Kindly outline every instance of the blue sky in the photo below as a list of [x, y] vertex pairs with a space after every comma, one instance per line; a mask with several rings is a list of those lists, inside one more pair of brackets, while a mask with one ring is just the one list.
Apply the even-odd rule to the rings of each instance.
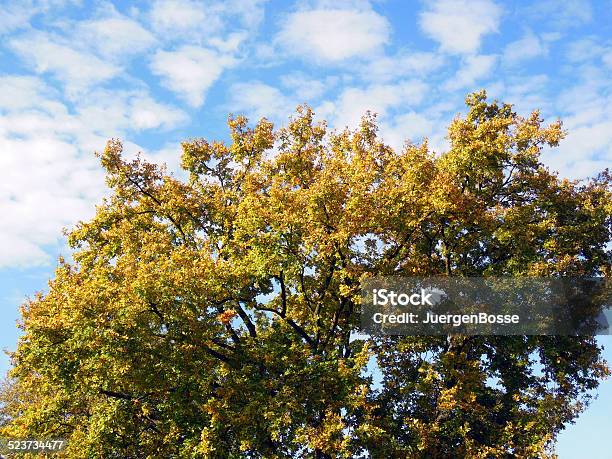
[[[579, 179], [612, 165], [612, 0], [582, 0], [519, 2], [486, 0], [378, 1], [287, 1], [233, 0], [216, 1], [172, 0], [121, 2], [62, 0], [0, 1], [0, 304], [1, 310], [0, 345], [12, 350], [18, 337], [14, 325], [22, 298], [44, 288], [59, 253], [67, 253], [61, 230], [93, 215], [94, 205], [106, 194], [102, 173], [92, 152], [101, 150], [109, 137], [122, 138], [129, 155], [141, 150], [148, 159], [167, 163], [171, 170], [177, 169], [180, 141], [191, 136], [226, 139], [225, 120], [229, 111], [283, 122], [299, 103], [307, 103], [333, 127], [353, 126], [367, 109], [378, 113], [384, 140], [398, 148], [407, 138], [418, 142], [427, 136], [434, 151], [446, 149], [445, 126], [462, 108], [465, 93], [485, 87], [491, 96], [513, 103], [523, 114], [537, 107], [550, 121], [560, 117], [570, 133], [559, 148], [544, 153], [545, 163], [565, 176]], [[603, 384], [600, 397], [585, 415], [560, 438], [559, 457], [609, 457], [605, 439], [612, 426], [607, 412], [612, 405], [612, 384]], [[2, 357], [0, 370], [5, 371], [9, 361]]]

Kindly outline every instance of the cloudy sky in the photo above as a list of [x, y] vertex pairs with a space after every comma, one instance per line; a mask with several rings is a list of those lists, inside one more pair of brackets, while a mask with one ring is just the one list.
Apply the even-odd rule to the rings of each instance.
[[485, 0], [289, 1], [231, 0], [215, 1], [171, 0], [125, 2], [64, 0], [0, 0], [0, 289], [0, 306], [8, 328], [2, 330], [4, 347], [14, 347], [16, 309], [23, 296], [43, 287], [58, 254], [66, 249], [61, 229], [93, 215], [94, 205], [105, 193], [103, 177], [93, 152], [101, 150], [109, 137], [121, 138], [130, 154], [141, 150], [147, 158], [177, 167], [180, 141], [191, 136], [226, 139], [225, 120], [229, 112], [267, 118], [281, 124], [299, 103], [307, 103], [334, 127], [354, 126], [366, 109], [378, 113], [385, 141], [397, 148], [407, 139], [418, 141], [426, 137], [437, 152], [445, 149], [445, 125], [462, 110], [465, 93], [485, 87], [490, 95], [515, 104], [522, 113], [538, 107], [547, 119], [561, 118], [570, 133], [561, 147], [545, 154], [548, 166], [573, 179], [588, 176], [612, 163], [612, 0], [549, 0], [517, 2]]

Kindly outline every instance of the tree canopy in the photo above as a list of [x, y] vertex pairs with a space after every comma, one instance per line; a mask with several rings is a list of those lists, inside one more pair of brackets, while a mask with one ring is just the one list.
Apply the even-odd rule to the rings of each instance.
[[537, 111], [523, 118], [508, 104], [488, 100], [484, 91], [467, 96], [467, 116], [454, 118], [448, 130], [449, 150], [434, 154], [425, 142], [396, 151], [383, 143], [373, 115], [367, 115], [355, 130], [330, 131], [307, 107], [299, 107], [287, 126], [277, 130], [264, 118], [252, 127], [243, 116], [229, 117], [230, 142], [193, 139], [182, 143], [182, 166], [189, 178], [183, 180], [142, 159], [125, 160], [120, 141], [111, 140], [100, 157], [112, 192], [89, 222], [82, 222], [68, 234], [74, 260], [61, 260], [47, 291], [22, 305], [22, 334], [3, 396], [1, 435], [12, 438], [39, 437], [68, 438], [68, 446], [60, 458], [313, 458], [544, 457], [557, 434], [583, 410], [601, 378], [609, 373], [593, 336], [412, 336], [359, 339], [359, 285], [367, 276], [392, 276], [610, 276], [611, 177], [606, 170], [586, 183], [561, 179], [540, 162], [542, 148], [557, 146], [565, 134], [559, 121], [546, 126]]

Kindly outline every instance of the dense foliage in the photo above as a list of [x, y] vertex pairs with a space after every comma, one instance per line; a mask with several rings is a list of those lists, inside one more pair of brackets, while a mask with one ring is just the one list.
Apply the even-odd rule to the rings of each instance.
[[119, 141], [110, 141], [101, 157], [112, 192], [91, 221], [79, 224], [69, 235], [75, 261], [61, 261], [47, 291], [23, 305], [23, 332], [3, 396], [1, 435], [12, 437], [65, 437], [70, 443], [60, 458], [269, 458], [542, 457], [562, 427], [576, 418], [607, 370], [593, 337], [485, 336], [354, 338], [359, 323], [359, 284], [366, 276], [610, 275], [611, 177], [606, 171], [586, 184], [560, 179], [539, 162], [542, 148], [557, 145], [564, 135], [560, 122], [545, 126], [537, 111], [524, 119], [510, 105], [487, 101], [484, 91], [467, 97], [468, 116], [455, 118], [449, 128], [450, 149], [434, 155], [426, 144], [408, 144], [397, 152], [380, 141], [374, 116], [366, 116], [357, 130], [330, 132], [301, 106], [286, 128], [275, 130], [265, 118], [252, 128], [242, 116], [229, 118], [230, 144], [196, 139], [183, 143], [182, 165], [190, 177], [183, 181], [148, 162], [123, 160]]

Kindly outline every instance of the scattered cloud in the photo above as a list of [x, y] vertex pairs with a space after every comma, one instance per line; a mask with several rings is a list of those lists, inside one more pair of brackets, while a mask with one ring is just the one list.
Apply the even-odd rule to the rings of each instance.
[[584, 25], [592, 21], [593, 17], [593, 8], [590, 0], [565, 0], [561, 2], [557, 0], [541, 0], [531, 4], [526, 10], [527, 15], [536, 20], [553, 25], [560, 29], [565, 29]]
[[318, 98], [335, 86], [338, 82], [340, 78], [333, 76], [320, 79], [311, 78], [304, 74], [299, 72], [293, 72], [288, 74], [281, 76], [280, 80], [283, 86], [292, 92], [296, 98], [303, 102], [309, 103]]
[[497, 32], [503, 10], [491, 0], [436, 0], [429, 3], [426, 10], [421, 13], [419, 19], [421, 27], [425, 34], [439, 43], [442, 50], [454, 54], [465, 54], [478, 52], [483, 36], [487, 34]]
[[575, 178], [580, 178], [593, 175], [612, 164], [612, 112], [609, 108], [612, 104], [612, 85], [607, 72], [599, 68], [589, 67], [586, 63], [584, 67], [577, 67], [576, 72], [580, 77], [577, 83], [561, 91], [555, 101], [556, 109], [568, 132], [567, 136], [560, 144], [559, 148], [550, 151], [545, 158], [552, 168], [559, 171], [565, 176]]
[[476, 82], [490, 75], [496, 64], [498, 59], [497, 55], [473, 55], [463, 58], [461, 66], [453, 78], [452, 78], [445, 83], [444, 88], [448, 91], [455, 91], [464, 88], [473, 89]]
[[0, 238], [7, 247], [0, 254], [0, 266], [30, 266], [49, 262], [48, 249], [55, 250], [62, 245], [61, 231], [63, 227], [71, 227], [77, 220], [90, 218], [105, 191], [102, 170], [92, 152], [102, 150], [107, 139], [113, 137], [125, 138], [126, 134], [149, 129], [169, 129], [185, 121], [187, 116], [181, 110], [155, 100], [145, 90], [117, 91], [98, 89], [91, 91], [86, 98], [74, 100], [69, 106], [59, 100], [60, 92], [48, 85], [39, 77], [16, 75], [0, 76], [0, 171], [4, 171], [0, 185], [0, 213], [8, 217], [0, 220]]
[[107, 60], [103, 60], [88, 52], [75, 49], [64, 39], [43, 32], [37, 32], [13, 38], [9, 42], [10, 48], [29, 64], [33, 67], [34, 71], [39, 74], [49, 73], [66, 85], [68, 92], [75, 95], [85, 90], [92, 85], [111, 79], [120, 73], [120, 68]]
[[179, 41], [196, 45], [210, 44], [215, 41], [227, 41], [230, 45], [235, 43], [237, 38], [236, 33], [243, 35], [240, 40], [246, 38], [245, 34], [255, 29], [263, 19], [263, 5], [266, 0], [211, 0], [207, 1], [195, 0], [155, 0], [146, 15], [149, 23], [160, 39]]
[[0, 112], [26, 108], [30, 107], [34, 105], [42, 108], [47, 101], [45, 94], [53, 93], [55, 92], [44, 83], [39, 77], [26, 75], [5, 75], [0, 77]]
[[439, 120], [418, 112], [410, 111], [393, 117], [393, 120], [387, 120], [381, 127], [381, 132], [385, 142], [394, 148], [400, 150], [407, 141], [415, 143], [421, 142], [424, 138], [429, 137], [440, 128]]
[[217, 14], [212, 14], [207, 8], [206, 4], [200, 1], [184, 0], [157, 0], [153, 4], [149, 12], [149, 16], [151, 24], [154, 30], [167, 36], [180, 37], [185, 35], [205, 33], [217, 32], [221, 28], [222, 24], [221, 17]]
[[0, 35], [22, 28], [28, 25], [29, 19], [37, 13], [33, 10], [32, 5], [25, 6], [18, 3], [11, 3], [0, 8]]
[[52, 10], [61, 8], [70, 5], [78, 4], [79, 0], [22, 0], [18, 1], [11, 1], [3, 2], [0, 12], [0, 36], [6, 33], [21, 29], [28, 28], [30, 19], [42, 13], [47, 13]]
[[150, 129], [161, 129], [166, 130], [188, 120], [187, 115], [181, 110], [166, 104], [160, 103], [154, 100], [146, 93], [142, 91], [120, 91], [98, 90], [88, 95], [85, 101], [77, 106], [76, 111], [80, 119], [89, 120], [93, 131], [107, 134], [124, 132], [128, 129], [135, 131]]
[[245, 114], [251, 119], [256, 120], [265, 117], [273, 121], [277, 122], [286, 120], [287, 116], [294, 111], [295, 107], [299, 103], [285, 95], [277, 88], [259, 81], [240, 83], [235, 84], [230, 88], [231, 99], [229, 105], [230, 110], [241, 114]]
[[193, 107], [199, 107], [204, 103], [206, 92], [221, 75], [224, 70], [236, 63], [236, 59], [229, 55], [220, 54], [210, 49], [187, 45], [172, 51], [157, 51], [151, 62], [151, 71], [162, 78], [162, 83]]
[[378, 51], [388, 42], [390, 34], [390, 25], [386, 18], [371, 9], [341, 9], [332, 7], [303, 10], [292, 13], [286, 17], [276, 38], [277, 43], [288, 53], [309, 59], [326, 62], [340, 61], [351, 58], [367, 56]]
[[487, 84], [487, 91], [489, 96], [496, 99], [511, 102], [519, 113], [526, 115], [536, 108], [541, 110], [544, 117], [555, 117], [550, 98], [551, 80], [546, 74], [536, 74], [534, 75], [513, 75], [502, 80]]
[[612, 54], [612, 44], [607, 44], [595, 39], [594, 37], [585, 37], [571, 42], [567, 47], [567, 51], [566, 56], [569, 61], [575, 64], [577, 63], [581, 64], [587, 62], [594, 62], [601, 59], [605, 65]]
[[92, 214], [92, 204], [100, 199], [103, 182], [99, 168], [94, 167], [93, 155], [89, 158], [80, 157], [77, 149], [72, 143], [62, 140], [52, 133], [38, 132], [34, 135], [20, 138], [0, 134], [0, 169], [11, 172], [5, 176], [0, 184], [0, 213], [11, 217], [0, 220], [0, 238], [5, 248], [0, 254], [0, 267], [44, 264], [50, 260], [45, 248], [59, 244], [62, 227], [74, 224], [77, 218], [86, 218]]
[[504, 62], [510, 64], [515, 64], [538, 57], [545, 56], [548, 52], [548, 46], [543, 40], [531, 32], [529, 32], [518, 40], [510, 43], [504, 48], [503, 58]]
[[107, 58], [114, 59], [126, 55], [140, 54], [150, 48], [156, 41], [152, 34], [136, 21], [121, 15], [115, 14], [112, 16], [98, 19], [83, 21], [77, 25], [76, 36], [83, 42], [87, 43], [99, 53]]
[[216, 49], [221, 52], [228, 53], [233, 53], [238, 51], [240, 45], [246, 40], [248, 36], [247, 32], [243, 31], [230, 33], [226, 38], [213, 37], [209, 40], [209, 44]]
[[434, 72], [444, 64], [445, 60], [444, 56], [436, 53], [413, 51], [410, 52], [406, 51], [396, 55], [382, 56], [365, 64], [361, 71], [363, 78], [370, 81], [386, 82], [401, 78], [427, 75]]
[[323, 118], [330, 120], [332, 126], [337, 128], [354, 127], [358, 125], [362, 116], [368, 111], [374, 112], [383, 120], [392, 108], [400, 106], [404, 108], [415, 107], [421, 103], [428, 89], [427, 85], [419, 80], [404, 80], [393, 84], [375, 84], [364, 88], [350, 87], [343, 90], [335, 101], [327, 101], [322, 103], [317, 111]]

